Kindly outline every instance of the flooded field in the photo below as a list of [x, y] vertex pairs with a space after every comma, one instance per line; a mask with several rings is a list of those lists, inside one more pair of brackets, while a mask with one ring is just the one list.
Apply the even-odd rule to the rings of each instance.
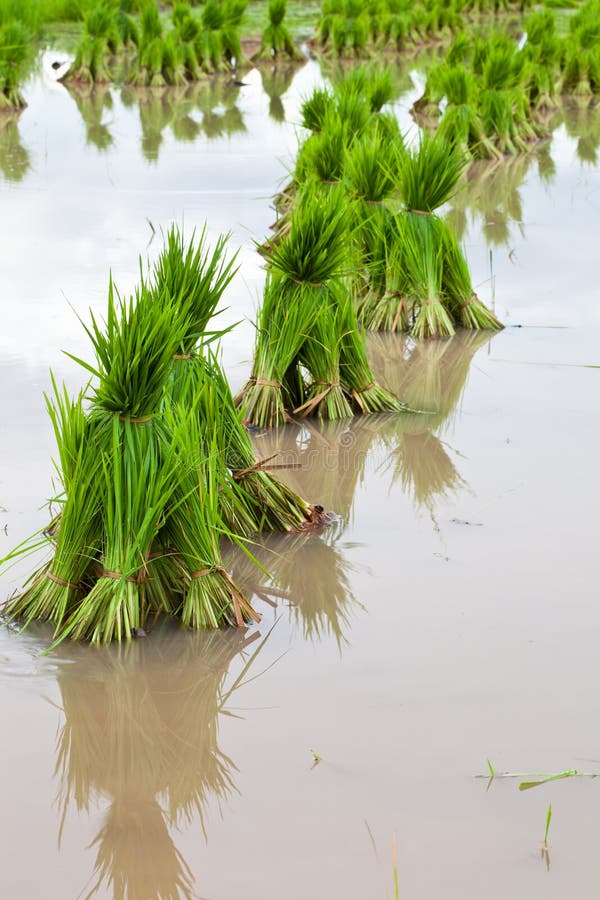
[[[295, 488], [339, 517], [324, 534], [265, 538], [255, 550], [271, 581], [233, 552], [227, 562], [262, 614], [262, 624], [243, 633], [189, 634], [165, 625], [133, 645], [99, 650], [65, 644], [45, 657], [48, 633], [0, 631], [0, 705], [3, 721], [1, 897], [16, 899], [201, 897], [213, 900], [376, 900], [394, 896], [394, 867], [401, 899], [428, 900], [585, 897], [596, 889], [598, 865], [595, 848], [600, 780], [573, 776], [520, 792], [531, 773], [600, 773], [598, 697], [600, 610], [596, 597], [600, 351], [598, 265], [600, 113], [573, 107], [538, 153], [503, 165], [481, 164], [448, 210], [465, 243], [476, 289], [509, 327], [496, 336], [464, 335], [427, 345], [388, 335], [370, 336], [370, 360], [379, 379], [413, 405], [436, 410], [425, 429], [422, 418], [386, 416], [285, 428], [253, 436], [259, 459], [278, 451], [301, 466], [281, 475]], [[207, 221], [210, 240], [229, 230], [242, 267], [226, 295], [224, 321], [241, 323], [223, 342], [224, 363], [234, 389], [249, 375], [255, 313], [264, 277], [252, 240], [263, 241], [274, 216], [268, 200], [284, 180], [295, 148], [300, 98], [323, 77], [316, 62], [272, 74], [248, 73], [243, 87], [206, 84], [193, 91], [144, 94], [116, 89], [71, 94], [53, 79], [51, 54], [25, 91], [29, 105], [20, 118], [0, 129], [0, 386], [0, 556], [48, 521], [42, 503], [51, 493], [53, 439], [41, 392], [49, 388], [49, 366], [75, 391], [81, 372], [62, 352], [89, 353], [78, 317], [104, 310], [109, 268], [120, 288], [130, 290], [138, 276], [138, 254], [154, 256], [159, 231], [175, 219], [190, 231]], [[28, 559], [0, 577], [2, 599], [18, 587], [32, 567]], [[404, 128], [419, 90], [405, 74], [405, 90], [395, 107]], [[550, 803], [549, 854], [540, 853]], [[488, 759], [494, 771], [519, 777], [488, 779]]]

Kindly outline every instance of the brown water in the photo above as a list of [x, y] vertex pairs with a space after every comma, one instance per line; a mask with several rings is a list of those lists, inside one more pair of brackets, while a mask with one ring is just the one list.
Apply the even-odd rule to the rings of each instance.
[[[389, 336], [372, 336], [370, 350], [377, 373], [404, 398], [437, 409], [426, 430], [421, 419], [387, 417], [286, 429], [255, 437], [257, 454], [288, 453], [303, 465], [285, 476], [303, 494], [337, 512], [340, 519], [322, 536], [270, 537], [256, 551], [273, 578], [270, 584], [234, 553], [228, 561], [263, 613], [262, 626], [246, 633], [189, 635], [168, 627], [131, 646], [98, 650], [68, 645], [45, 657], [46, 633], [0, 631], [0, 709], [2, 713], [0, 896], [15, 900], [66, 900], [80, 896], [145, 898], [203, 897], [212, 900], [381, 900], [392, 893], [393, 838], [396, 834], [400, 897], [427, 900], [587, 897], [597, 889], [598, 780], [572, 778], [520, 793], [517, 780], [481, 780], [489, 756], [497, 771], [600, 771], [597, 527], [600, 350], [597, 263], [600, 169], [589, 160], [600, 123], [579, 110], [537, 158], [473, 177], [454, 205], [480, 293], [511, 326], [493, 338], [466, 336], [425, 346]], [[148, 219], [157, 231], [175, 218], [191, 229], [207, 219], [211, 237], [230, 228], [242, 269], [228, 294], [228, 321], [252, 317], [263, 278], [251, 238], [263, 238], [272, 216], [267, 199], [285, 175], [283, 161], [293, 150], [299, 98], [320, 77], [316, 64], [297, 71], [280, 103], [264, 93], [256, 71], [239, 90], [216, 88], [217, 110], [207, 92], [150, 103], [115, 91], [76, 100], [47, 77], [30, 83], [28, 109], [1, 144], [0, 297], [0, 555], [47, 520], [40, 505], [51, 492], [51, 435], [42, 400], [50, 366], [75, 389], [82, 375], [60, 351], [88, 352], [74, 310], [103, 309], [109, 267], [124, 290], [136, 282], [138, 254], [157, 251]], [[223, 355], [234, 387], [247, 375], [253, 329], [247, 320], [227, 339]], [[18, 585], [33, 563], [25, 560], [0, 579], [3, 597]], [[551, 801], [550, 869], [539, 853]], [[403, 124], [415, 90], [397, 105]]]

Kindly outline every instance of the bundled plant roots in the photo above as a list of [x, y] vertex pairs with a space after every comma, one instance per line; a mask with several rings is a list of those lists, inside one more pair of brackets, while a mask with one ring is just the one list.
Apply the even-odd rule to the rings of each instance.
[[110, 282], [106, 322], [102, 324], [92, 315], [87, 331], [95, 352], [95, 365], [77, 360], [93, 377], [89, 410], [81, 393], [73, 402], [53, 381], [53, 396], [47, 400], [59, 452], [57, 471], [62, 484], [61, 509], [45, 535], [37, 535], [15, 550], [9, 559], [47, 544], [52, 554], [51, 562], [33, 575], [21, 594], [8, 600], [4, 612], [26, 624], [37, 618], [53, 622], [57, 639], [68, 637], [99, 643], [132, 638], [157, 612], [178, 617], [184, 625], [196, 629], [226, 624], [239, 626], [259, 618], [223, 566], [219, 539], [222, 535], [240, 544], [262, 529], [299, 532], [328, 522], [322, 508], [309, 504], [265, 470], [271, 460], [256, 461], [249, 437], [235, 409], [229, 386], [210, 344], [220, 333], [207, 330], [223, 291], [235, 273], [235, 258], [225, 259], [226, 236], [219, 239], [212, 252], [206, 245], [206, 231], [186, 245], [177, 228], [172, 228], [150, 274], [131, 299], [121, 299]]
[[424, 134], [416, 148], [405, 153], [401, 166], [400, 180], [404, 211], [395, 217], [394, 239], [400, 247], [397, 252], [405, 266], [406, 282], [400, 281], [400, 293], [409, 295], [412, 301], [401, 306], [395, 325], [410, 324], [411, 334], [416, 338], [447, 337], [454, 334], [456, 324], [471, 328], [502, 328], [497, 319], [474, 294], [466, 261], [447, 223], [434, 212], [452, 196], [465, 164], [464, 155], [456, 149], [448, 148], [439, 134], [432, 137]]
[[300, 416], [313, 413], [325, 418], [336, 418], [349, 414], [350, 408], [363, 413], [402, 409], [402, 405], [388, 392], [375, 383], [367, 361], [363, 334], [359, 332], [355, 313], [343, 277], [347, 256], [347, 213], [343, 196], [335, 192], [326, 192], [309, 185], [301, 195], [287, 234], [269, 247], [267, 280], [263, 304], [259, 313], [252, 376], [236, 400], [247, 421], [262, 427], [283, 425], [291, 411]]
[[270, 59], [274, 60], [282, 54], [293, 60], [304, 60], [303, 54], [296, 46], [290, 33], [284, 23], [287, 4], [287, 0], [269, 0], [267, 11], [269, 22], [262, 35], [261, 43], [259, 48], [252, 58], [253, 62], [263, 59]]

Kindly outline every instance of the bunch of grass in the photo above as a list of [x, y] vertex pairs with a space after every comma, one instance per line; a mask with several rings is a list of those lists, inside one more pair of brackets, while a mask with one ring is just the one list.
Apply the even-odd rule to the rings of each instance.
[[314, 133], [318, 133], [322, 130], [326, 112], [332, 108], [333, 100], [333, 94], [326, 88], [315, 88], [311, 94], [303, 100], [301, 107], [301, 123], [303, 127]]
[[[219, 507], [230, 499], [232, 478], [221, 453], [217, 453], [215, 433], [223, 424], [214, 417], [208, 424], [198, 416], [199, 395], [191, 402], [181, 402], [173, 369], [182, 353], [195, 347], [217, 300], [231, 276], [233, 261], [223, 261], [224, 238], [212, 256], [205, 250], [203, 233], [198, 254], [190, 247], [187, 252], [173, 231], [149, 287], [142, 281], [135, 298], [121, 299], [110, 284], [106, 322], [100, 323], [93, 314], [87, 330], [96, 356], [95, 366], [77, 359], [94, 378], [90, 413], [83, 415], [81, 397], [72, 405], [59, 393], [50, 409], [59, 447], [64, 499], [63, 508], [48, 540], [54, 543], [52, 565], [36, 575], [24, 592], [6, 605], [9, 616], [28, 623], [32, 618], [45, 618], [55, 623], [58, 640], [68, 636], [98, 643], [131, 638], [157, 610], [175, 615], [192, 628], [216, 627], [223, 623], [241, 625], [249, 618], [258, 618], [220, 563], [219, 534], [238, 539], [223, 523]], [[248, 532], [255, 524], [250, 514], [243, 520], [239, 513], [234, 522]]]
[[[206, 225], [197, 239], [194, 232], [187, 245], [181, 230], [174, 226], [167, 233], [164, 247], [153, 267], [150, 283], [156, 298], [166, 295], [175, 303], [188, 309], [188, 328], [173, 364], [167, 388], [169, 402], [195, 407], [199, 424], [218, 444], [217, 456], [224, 461], [218, 493], [220, 513], [226, 526], [234, 533], [247, 535], [260, 530], [300, 530], [316, 520], [318, 510], [282, 484], [256, 460], [248, 434], [236, 410], [230, 389], [217, 357], [209, 348], [216, 334], [208, 328], [225, 289], [235, 274], [236, 254], [227, 260], [225, 253], [228, 236], [221, 236], [211, 250], [207, 245]], [[215, 448], [207, 445], [206, 455]]]
[[26, 73], [28, 64], [32, 57], [31, 48], [32, 37], [26, 25], [17, 20], [10, 20], [0, 26], [0, 114], [22, 109], [26, 104], [20, 89], [21, 83]]
[[360, 298], [357, 308], [358, 319], [367, 331], [405, 332], [409, 330], [414, 318], [415, 300], [411, 293], [411, 283], [408, 277], [402, 241], [398, 240], [386, 240], [385, 245], [385, 290], [383, 295], [371, 292]]
[[267, 11], [269, 23], [263, 32], [260, 46], [253, 57], [253, 61], [264, 59], [276, 59], [279, 55], [284, 55], [293, 60], [303, 60], [302, 52], [297, 48], [289, 31], [284, 22], [287, 5], [286, 0], [269, 0]]
[[443, 290], [455, 319], [465, 328], [479, 330], [484, 329], [501, 330], [503, 326], [491, 310], [485, 305], [474, 291], [467, 261], [456, 238], [449, 229], [444, 229]]
[[91, 84], [96, 83], [109, 82], [113, 79], [110, 67], [110, 58], [121, 44], [121, 37], [118, 26], [117, 11], [113, 4], [105, 0], [89, 10], [84, 18], [83, 33], [76, 50], [75, 59], [62, 79], [66, 82], [70, 80]]
[[422, 134], [416, 148], [407, 151], [402, 158], [400, 169], [400, 189], [403, 201], [407, 211], [419, 214], [430, 214], [450, 199], [456, 189], [457, 184], [467, 162], [463, 154], [455, 147], [447, 145], [445, 141], [436, 135]]
[[[310, 331], [316, 308], [315, 289], [312, 284], [296, 283], [299, 279], [284, 276], [278, 272], [271, 272], [267, 275], [262, 304], [257, 318], [252, 376], [235, 400], [246, 421], [261, 427], [274, 427], [284, 424], [288, 417], [286, 410], [293, 409], [303, 402], [304, 385], [297, 371], [297, 361], [302, 347]], [[286, 247], [288, 237], [283, 239], [278, 249]]]
[[355, 223], [354, 233], [358, 257], [358, 264], [364, 270], [371, 295], [381, 297], [385, 291], [386, 241], [390, 212], [387, 204], [397, 192], [399, 184], [400, 157], [404, 150], [402, 137], [390, 138], [385, 134], [376, 132], [355, 140], [347, 157], [344, 170], [344, 186], [349, 196], [353, 201], [352, 210]]
[[[348, 210], [343, 194], [337, 191], [325, 191], [309, 183], [301, 193], [292, 217], [289, 232], [276, 244], [269, 242], [268, 264], [269, 269], [263, 305], [259, 314], [252, 377], [238, 398], [246, 418], [258, 426], [268, 427], [284, 424], [287, 409], [317, 411], [322, 416], [329, 410], [337, 416], [348, 411], [342, 395], [346, 393], [354, 408], [365, 413], [401, 408], [398, 401], [373, 381], [364, 350], [364, 337], [360, 334], [348, 291], [342, 280], [348, 260]], [[307, 362], [314, 363], [317, 354], [330, 355], [333, 362], [325, 384], [321, 384], [325, 367], [319, 364], [310, 381], [306, 382]], [[332, 316], [332, 321], [324, 325], [316, 323], [319, 316]], [[339, 352], [340, 378], [335, 377]], [[323, 346], [324, 339], [332, 342], [326, 352]]]
[[302, 404], [294, 410], [294, 415], [303, 418], [310, 415], [315, 415], [321, 419], [330, 420], [341, 419], [352, 416], [352, 409], [341, 382], [340, 360], [345, 323], [342, 319], [342, 310], [338, 304], [332, 303], [330, 297], [325, 296], [324, 301], [326, 305], [316, 312], [310, 333], [301, 350], [299, 360], [311, 374], [311, 381], [307, 388], [306, 398]]
[[442, 290], [444, 263], [443, 245], [445, 230], [439, 218], [428, 213], [426, 218], [411, 212], [399, 219], [400, 227], [399, 239], [402, 243], [408, 279], [411, 285], [411, 293], [416, 298], [418, 309], [411, 332], [416, 338], [434, 338], [447, 337], [454, 334], [455, 329], [451, 315], [445, 305]]

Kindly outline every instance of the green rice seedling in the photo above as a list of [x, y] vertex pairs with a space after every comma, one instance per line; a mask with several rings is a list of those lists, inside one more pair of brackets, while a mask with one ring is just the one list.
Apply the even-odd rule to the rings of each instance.
[[322, 130], [323, 124], [327, 111], [331, 109], [334, 102], [332, 92], [325, 88], [315, 88], [310, 96], [304, 99], [301, 106], [301, 125], [316, 134]]
[[324, 184], [337, 184], [341, 182], [347, 157], [348, 133], [346, 125], [333, 111], [326, 113], [323, 123], [323, 129], [320, 133], [311, 135], [301, 146], [298, 152], [295, 171], [295, 179], [298, 186], [302, 186], [310, 179], [316, 179]]
[[290, 233], [278, 246], [272, 248], [269, 258], [269, 267], [293, 283], [319, 286], [344, 272], [347, 253], [344, 239], [347, 233], [348, 213], [344, 198], [336, 192], [321, 192], [309, 184], [299, 197]]
[[423, 216], [412, 213], [401, 218], [399, 239], [403, 244], [407, 275], [411, 284], [411, 291], [418, 301], [419, 308], [410, 334], [417, 338], [439, 338], [451, 336], [455, 331], [452, 319], [445, 305], [442, 291], [444, 267], [443, 237], [442, 233], [443, 225], [437, 217], [429, 214]]
[[368, 129], [371, 118], [370, 102], [356, 87], [352, 85], [345, 89], [343, 81], [336, 93], [336, 112], [341, 121], [345, 123], [350, 140], [362, 134]]
[[103, 2], [89, 10], [84, 20], [83, 34], [77, 47], [74, 61], [63, 78], [64, 82], [71, 80], [87, 83], [95, 83], [110, 82], [112, 77], [108, 62], [109, 57], [120, 43], [120, 39], [115, 8], [107, 2]]
[[384, 105], [394, 99], [395, 93], [392, 71], [389, 67], [372, 67], [369, 73], [368, 92], [370, 107], [372, 112], [380, 112]]
[[315, 309], [315, 292], [311, 284], [296, 284], [293, 279], [276, 272], [268, 274], [261, 308], [258, 315], [252, 376], [235, 400], [241, 410], [245, 420], [260, 427], [272, 427], [284, 424], [286, 420], [286, 408], [293, 408], [296, 404], [297, 396], [290, 397], [286, 376], [298, 357], [302, 346], [310, 331]]
[[224, 57], [223, 30], [225, 22], [223, 5], [217, 0], [207, 0], [202, 13], [202, 28], [198, 37], [197, 46], [198, 57], [203, 71], [208, 73], [225, 71], [229, 67]]
[[519, 135], [514, 116], [514, 99], [510, 91], [488, 90], [481, 93], [481, 115], [486, 133], [493, 135], [497, 147], [503, 153], [513, 154], [527, 151], [527, 145]]
[[431, 213], [450, 199], [456, 189], [457, 184], [466, 164], [465, 155], [458, 149], [447, 145], [443, 139], [436, 135], [431, 136], [423, 134], [416, 149], [405, 152], [401, 161], [400, 174], [400, 189], [404, 205], [408, 211], [419, 213]]
[[487, 308], [474, 291], [467, 261], [456, 238], [448, 228], [444, 228], [442, 233], [444, 242], [443, 282], [442, 287], [450, 308], [456, 321], [465, 328], [472, 329], [486, 329], [499, 330], [503, 327], [492, 311]]
[[26, 103], [20, 89], [20, 85], [25, 74], [28, 64], [32, 57], [31, 48], [31, 34], [26, 25], [16, 19], [5, 23], [0, 26], [0, 114], [24, 108]]
[[[215, 437], [221, 441], [219, 451], [232, 477], [230, 481], [232, 502], [225, 509], [223, 492], [220, 492], [221, 514], [227, 527], [236, 533], [249, 533], [253, 531], [280, 531], [297, 532], [320, 523], [323, 518], [321, 509], [305, 500], [301, 496], [275, 477], [269, 469], [287, 468], [289, 464], [277, 462], [278, 454], [268, 454], [266, 459], [257, 460], [250, 437], [239, 416], [228, 383], [215, 355], [210, 353], [203, 358], [192, 358], [188, 365], [205, 373], [203, 380], [208, 390], [200, 391], [194, 387], [194, 395], [200, 397], [199, 404], [203, 421], [208, 423], [213, 422]], [[252, 516], [252, 525], [244, 532], [237, 526], [237, 515], [241, 503]], [[232, 510], [236, 515], [234, 521]]]
[[162, 433], [161, 423], [150, 421], [139, 424], [129, 418], [122, 422], [118, 416], [111, 416], [106, 426], [110, 442], [101, 452], [102, 467], [99, 487], [102, 494], [102, 523], [101, 568], [94, 585], [71, 613], [61, 629], [60, 636], [100, 643], [131, 639], [136, 629], [144, 626], [149, 612], [144, 586], [146, 563], [157, 535], [164, 510], [171, 500], [177, 483], [174, 439], [169, 444]]
[[220, 235], [212, 251], [207, 245], [207, 227], [205, 223], [198, 236], [193, 232], [187, 242], [182, 231], [177, 225], [172, 225], [165, 236], [162, 250], [152, 268], [148, 286], [157, 304], [165, 295], [170, 302], [186, 311], [188, 325], [177, 354], [181, 356], [192, 354], [201, 340], [206, 340], [209, 320], [213, 317], [224, 292], [236, 273], [237, 252], [227, 259], [225, 252], [230, 235]]
[[253, 57], [253, 62], [262, 59], [277, 59], [279, 55], [284, 55], [293, 60], [300, 60], [304, 58], [302, 53], [296, 46], [290, 33], [284, 22], [287, 5], [286, 0], [269, 0], [267, 10], [269, 22], [262, 34], [260, 47]]
[[223, 54], [226, 61], [230, 67], [239, 69], [247, 64], [243, 51], [240, 36], [240, 31], [247, 6], [247, 0], [227, 0], [224, 4], [224, 15], [222, 33]]
[[219, 490], [227, 490], [226, 484], [220, 471], [225, 461], [219, 456], [214, 435], [206, 434], [196, 410], [188, 405], [176, 404], [167, 413], [167, 424], [173, 418], [170, 430], [179, 436], [177, 452], [178, 458], [178, 484], [172, 507], [166, 514], [164, 526], [168, 545], [175, 548], [186, 575], [186, 586], [181, 606], [176, 612], [185, 626], [193, 628], [218, 628], [224, 623], [241, 627], [250, 619], [260, 621], [257, 615], [223, 566], [219, 546], [219, 535], [227, 533], [219, 512]]
[[302, 405], [294, 410], [294, 415], [303, 418], [310, 415], [315, 415], [321, 419], [332, 420], [341, 419], [352, 416], [352, 408], [341, 385], [340, 362], [341, 343], [343, 338], [343, 325], [340, 307], [329, 303], [324, 309], [317, 311], [311, 331], [300, 352], [300, 361], [311, 374], [311, 382], [307, 388], [307, 396]]
[[385, 250], [385, 291], [383, 296], [369, 294], [358, 303], [357, 312], [359, 321], [367, 331], [407, 332], [414, 319], [415, 300], [411, 294], [411, 284], [407, 276], [402, 242], [397, 241], [386, 241]]
[[[58, 457], [55, 465], [62, 492], [58, 499], [60, 513], [44, 543], [52, 554], [52, 559], [31, 577], [21, 593], [9, 599], [3, 609], [9, 620], [18, 620], [25, 627], [35, 620], [47, 620], [53, 623], [58, 634], [65, 621], [85, 593], [91, 570], [98, 553], [100, 540], [100, 492], [101, 464], [97, 443], [84, 415], [82, 393], [72, 402], [64, 389], [60, 391], [53, 377], [53, 397], [47, 397], [46, 401], [57, 443]], [[40, 544], [39, 536], [34, 536], [9, 555], [2, 563], [37, 549]]]
[[352, 146], [345, 165], [344, 183], [349, 196], [354, 199], [353, 214], [356, 223], [354, 231], [359, 265], [367, 271], [370, 294], [382, 296], [385, 291], [385, 259], [386, 237], [390, 213], [387, 203], [397, 190], [399, 183], [400, 156], [404, 151], [402, 137], [395, 141], [375, 134], [357, 139]]

